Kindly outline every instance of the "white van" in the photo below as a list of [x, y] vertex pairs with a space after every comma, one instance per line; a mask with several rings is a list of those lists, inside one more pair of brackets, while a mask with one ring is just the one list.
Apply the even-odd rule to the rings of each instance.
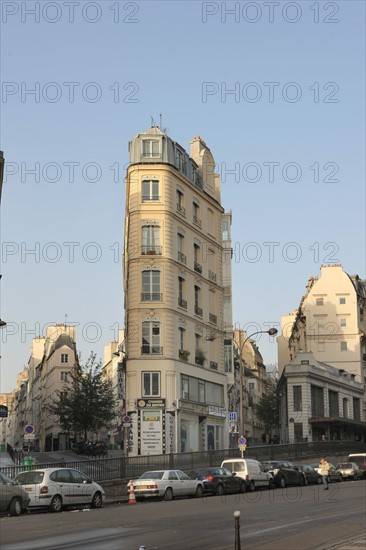
[[239, 477], [245, 479], [249, 490], [253, 491], [259, 487], [263, 487], [274, 488], [274, 483], [273, 476], [268, 472], [265, 471], [261, 464], [257, 460], [251, 459], [243, 459], [240, 458], [236, 459], [227, 459], [222, 462], [221, 466], [236, 474]]

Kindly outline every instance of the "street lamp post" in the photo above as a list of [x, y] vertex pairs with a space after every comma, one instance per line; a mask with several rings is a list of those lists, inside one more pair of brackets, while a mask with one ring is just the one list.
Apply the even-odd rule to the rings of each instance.
[[251, 334], [245, 338], [242, 344], [242, 331], [239, 330], [239, 356], [240, 378], [240, 382], [239, 405], [239, 427], [242, 435], [245, 436], [244, 429], [244, 422], [243, 399], [243, 394], [244, 374], [245, 362], [243, 361], [242, 354], [246, 343], [249, 339], [258, 334], [266, 333], [271, 336], [275, 336], [279, 331], [273, 327], [268, 330], [264, 331], [257, 331]]

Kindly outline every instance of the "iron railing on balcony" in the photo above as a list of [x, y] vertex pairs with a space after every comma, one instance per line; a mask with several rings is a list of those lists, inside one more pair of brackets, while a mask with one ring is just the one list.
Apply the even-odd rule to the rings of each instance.
[[181, 308], [187, 309], [187, 301], [182, 298], [178, 297], [178, 306], [183, 307]]
[[194, 264], [194, 270], [199, 273], [202, 274], [202, 265], [199, 263], [195, 261]]
[[209, 322], [214, 323], [212, 324], [217, 324], [217, 315], [210, 313], [209, 314]]
[[162, 301], [162, 293], [141, 293], [141, 301]]
[[201, 317], [203, 316], [203, 312], [202, 308], [198, 307], [200, 306], [195, 305], [194, 309], [194, 313], [199, 316]]
[[200, 227], [201, 227], [201, 221], [197, 216], [193, 215], [193, 222]]
[[177, 203], [177, 210], [180, 214], [185, 215], [186, 211], [185, 206], [184, 208], [181, 204]]
[[162, 253], [162, 248], [161, 246], [153, 245], [142, 245], [141, 248], [141, 254], [144, 255], [161, 255]]
[[143, 345], [141, 348], [141, 353], [144, 354], [157, 355], [161, 355], [163, 352], [163, 347], [154, 345]]
[[184, 264], [186, 264], [186, 255], [179, 251], [178, 252], [178, 261]]
[[152, 201], [150, 202], [160, 201], [160, 196], [156, 195], [142, 195], [142, 200], [143, 202], [147, 202]]

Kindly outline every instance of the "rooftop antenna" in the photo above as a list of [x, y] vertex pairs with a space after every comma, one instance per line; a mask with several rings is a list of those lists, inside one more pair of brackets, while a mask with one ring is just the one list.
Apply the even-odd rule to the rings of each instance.
[[166, 133], [166, 128], [163, 128], [162, 121], [162, 116], [161, 112], [159, 116], [160, 118], [160, 130], [164, 133]]
[[64, 322], [65, 328], [67, 323], [67, 318], [68, 316], [65, 312], [65, 318]]
[[152, 116], [151, 117], [151, 127], [155, 127], [156, 125], [154, 120]]

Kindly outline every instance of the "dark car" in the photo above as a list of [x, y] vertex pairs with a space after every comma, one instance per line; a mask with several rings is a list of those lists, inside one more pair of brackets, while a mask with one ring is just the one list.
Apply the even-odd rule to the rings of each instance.
[[304, 476], [305, 485], [310, 484], [321, 484], [322, 482], [322, 477], [311, 465], [307, 464], [301, 464], [296, 466], [297, 469], [303, 473], [305, 477]]
[[23, 487], [0, 471], [0, 513], [8, 513], [13, 516], [19, 516], [21, 513], [26, 511], [30, 503], [30, 499], [26, 491]]
[[[340, 482], [343, 480], [342, 473], [338, 470], [336, 469], [334, 465], [330, 464], [329, 477], [329, 481], [332, 482]], [[310, 464], [321, 476], [321, 470], [320, 465], [315, 463], [316, 464]]]
[[190, 471], [188, 474], [191, 479], [202, 480], [203, 488], [205, 494], [221, 495], [231, 493], [244, 493], [246, 490], [246, 482], [240, 477], [236, 476], [236, 474], [231, 472], [227, 469], [222, 467], [203, 467], [205, 468], [200, 468]]
[[261, 463], [266, 470], [272, 474], [274, 479], [275, 485], [278, 487], [284, 488], [288, 485], [298, 485], [303, 486], [305, 483], [305, 477], [303, 472], [299, 471], [295, 465], [288, 461], [266, 461]]

